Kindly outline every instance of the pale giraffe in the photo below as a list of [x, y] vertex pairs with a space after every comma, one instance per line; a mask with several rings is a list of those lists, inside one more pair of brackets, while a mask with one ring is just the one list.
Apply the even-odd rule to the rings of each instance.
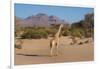
[[50, 41], [50, 52], [51, 56], [55, 55], [53, 54], [53, 50], [55, 50], [54, 48], [56, 47], [56, 51], [54, 52], [56, 52], [55, 56], [59, 55], [58, 54], [58, 49], [59, 43], [59, 39], [62, 27], [63, 27], [63, 25], [62, 23], [59, 27], [59, 30], [58, 31]]

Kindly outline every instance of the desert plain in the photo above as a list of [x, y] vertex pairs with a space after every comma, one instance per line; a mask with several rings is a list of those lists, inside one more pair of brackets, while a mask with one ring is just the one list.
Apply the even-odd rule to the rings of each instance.
[[[14, 56], [15, 60], [14, 64], [15, 62], [15, 65], [22, 65], [37, 64], [41, 64], [52, 63], [56, 63], [71, 62], [78, 62], [89, 61], [93, 61], [94, 59], [94, 43], [92, 39], [93, 38], [76, 39], [78, 40], [77, 43], [72, 45], [71, 43], [72, 41], [70, 37], [71, 36], [67, 36], [65, 37], [61, 37], [60, 39], [59, 52], [58, 56], [52, 56], [51, 58], [50, 53], [50, 39], [52, 38], [44, 39], [23, 39], [22, 49], [16, 49], [16, 48], [14, 49], [15, 53]], [[89, 42], [85, 43], [84, 42], [86, 41], [89, 40]], [[78, 44], [81, 42], [83, 42], [82, 44]], [[55, 51], [54, 52], [55, 54]]]

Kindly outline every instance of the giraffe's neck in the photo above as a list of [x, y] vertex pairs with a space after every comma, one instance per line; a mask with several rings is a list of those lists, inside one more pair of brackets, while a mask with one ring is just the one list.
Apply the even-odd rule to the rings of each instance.
[[59, 37], [61, 30], [61, 26], [60, 26], [58, 31], [55, 35], [55, 37]]

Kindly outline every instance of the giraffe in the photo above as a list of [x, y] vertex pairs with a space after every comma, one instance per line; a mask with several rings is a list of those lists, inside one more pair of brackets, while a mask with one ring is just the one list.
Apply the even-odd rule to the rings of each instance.
[[56, 52], [55, 56], [59, 55], [58, 54], [58, 50], [59, 42], [60, 33], [63, 26], [63, 25], [62, 23], [59, 27], [59, 30], [58, 31], [50, 41], [50, 52], [51, 56], [55, 55], [53, 53], [54, 47], [56, 47]]

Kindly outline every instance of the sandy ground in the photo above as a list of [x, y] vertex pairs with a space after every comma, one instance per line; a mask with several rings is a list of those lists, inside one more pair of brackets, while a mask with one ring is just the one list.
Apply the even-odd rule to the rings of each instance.
[[[93, 41], [91, 41], [87, 43], [85, 43], [81, 45], [77, 44], [71, 45], [70, 42], [71, 44], [71, 39], [68, 37], [61, 37], [59, 48], [59, 55], [57, 56], [55, 56], [51, 57], [50, 54], [49, 40], [51, 39], [34, 39], [30, 40], [26, 39], [22, 40], [24, 41], [23, 46], [22, 44], [23, 49], [15, 49], [15, 65], [21, 65], [34, 64], [51, 63], [66, 62], [70, 62], [85, 61], [92, 61], [94, 58], [94, 46]], [[79, 38], [78, 42], [83, 41], [83, 42], [88, 39], [86, 38], [81, 40]], [[90, 41], [91, 39], [92, 38], [88, 38]]]

